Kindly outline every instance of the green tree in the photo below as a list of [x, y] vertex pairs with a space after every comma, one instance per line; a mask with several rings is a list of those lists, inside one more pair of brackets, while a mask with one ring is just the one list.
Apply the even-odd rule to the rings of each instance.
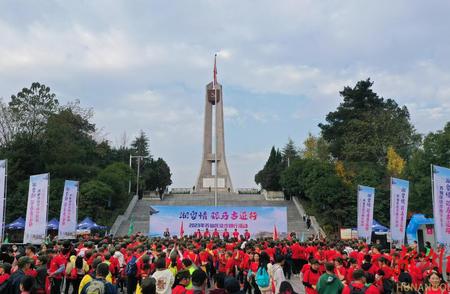
[[281, 173], [284, 168], [282, 160], [282, 156], [280, 151], [275, 149], [275, 147], [272, 147], [269, 157], [263, 169], [255, 175], [255, 182], [260, 185], [264, 189], [271, 191], [281, 191], [280, 179]]
[[339, 106], [336, 111], [328, 113], [326, 117], [327, 124], [318, 124], [321, 129], [323, 138], [328, 142], [331, 153], [336, 159], [347, 161], [362, 161], [373, 162], [384, 165], [386, 161], [386, 155], [388, 147], [391, 146], [398, 152], [401, 157], [407, 158], [417, 145], [419, 137], [417, 135], [413, 126], [410, 122], [409, 111], [405, 106], [401, 107], [392, 99], [384, 99], [378, 96], [372, 89], [373, 82], [369, 79], [358, 82], [353, 88], [347, 86], [340, 93], [344, 100]]
[[107, 219], [111, 216], [106, 211], [111, 196], [114, 192], [112, 188], [104, 182], [97, 180], [92, 180], [88, 182], [81, 183], [80, 190], [80, 200], [79, 205], [80, 209], [79, 218], [81, 219], [87, 216], [91, 217], [100, 223], [111, 223]]
[[45, 138], [43, 143], [41, 152], [47, 164], [85, 163], [84, 164], [91, 162], [94, 158], [94, 154], [97, 143], [93, 140], [92, 135], [95, 130], [95, 126], [77, 114], [73, 113], [71, 109], [65, 109], [57, 113], [51, 114], [45, 127]]
[[356, 214], [354, 207], [356, 198], [350, 192], [349, 188], [336, 173], [334, 165], [330, 162], [306, 158], [308, 159], [298, 159], [294, 161], [292, 165], [283, 172], [281, 178], [281, 183], [285, 192], [290, 195], [299, 197], [311, 209], [309, 213], [316, 215], [323, 224], [327, 224], [335, 231], [340, 227], [344, 225], [354, 225], [354, 218]]
[[302, 151], [301, 149], [301, 154], [303, 158], [313, 159], [317, 159], [325, 161], [330, 159], [330, 155], [328, 150], [328, 146], [325, 140], [320, 136], [319, 137], [313, 136], [310, 132], [304, 142], [304, 147]]
[[108, 197], [109, 206], [113, 209], [126, 205], [126, 202], [129, 200], [128, 195], [128, 182], [131, 176], [131, 172], [130, 168], [126, 164], [117, 162], [109, 165], [98, 174], [98, 180], [110, 186], [113, 192]]
[[450, 157], [450, 122], [448, 122], [443, 129], [426, 135], [423, 141], [422, 148], [415, 151], [407, 163], [405, 173], [410, 182], [410, 192], [409, 211], [417, 213], [424, 213], [431, 216], [432, 212], [431, 173], [431, 164], [440, 165], [445, 167], [449, 167]]
[[172, 184], [170, 168], [167, 164], [162, 158], [158, 158], [156, 161], [152, 160], [149, 165], [145, 167], [145, 171], [143, 176], [145, 180], [145, 189], [152, 191], [157, 191], [161, 198], [167, 187]]
[[14, 120], [12, 112], [8, 105], [6, 104], [0, 99], [0, 146], [6, 146], [11, 143], [11, 142], [17, 133], [18, 131], [18, 125], [16, 121]]
[[291, 138], [289, 138], [287, 143], [282, 150], [282, 158], [283, 162], [285, 165], [286, 166], [290, 165], [298, 156], [298, 152], [294, 142]]
[[18, 124], [20, 132], [26, 135], [29, 139], [33, 139], [43, 133], [48, 117], [57, 112], [59, 104], [55, 94], [50, 91], [50, 88], [40, 83], [34, 82], [30, 88], [24, 88], [16, 95], [12, 95], [9, 104], [11, 111], [15, 120]]
[[132, 149], [133, 155], [146, 156], [150, 156], [149, 143], [149, 139], [145, 132], [141, 130], [139, 136], [135, 138], [131, 145]]

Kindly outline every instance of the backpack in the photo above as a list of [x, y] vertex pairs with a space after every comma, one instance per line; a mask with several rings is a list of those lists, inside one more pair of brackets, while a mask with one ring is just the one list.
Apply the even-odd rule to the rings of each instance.
[[392, 293], [394, 288], [395, 284], [392, 280], [384, 279], [383, 282], [383, 292], [384, 294], [388, 294]]
[[292, 249], [291, 248], [287, 248], [286, 257], [287, 259], [291, 259], [292, 257]]
[[367, 288], [365, 285], [363, 288], [357, 288], [355, 287], [351, 284], [349, 284], [350, 294], [364, 294], [366, 292]]
[[134, 255], [128, 263], [127, 263], [126, 267], [125, 272], [127, 276], [135, 276], [137, 272], [137, 266], [136, 261], [137, 263], [137, 259]]
[[105, 292], [105, 282], [101, 280], [95, 279], [94, 279], [87, 283], [84, 289], [84, 293], [87, 294], [104, 294]]
[[270, 280], [269, 275], [267, 271], [264, 267], [260, 267], [257, 271], [255, 278], [256, 284], [260, 287], [265, 288], [269, 286], [270, 282]]
[[275, 258], [277, 256], [281, 256], [282, 254], [281, 249], [278, 247], [276, 247], [275, 252]]

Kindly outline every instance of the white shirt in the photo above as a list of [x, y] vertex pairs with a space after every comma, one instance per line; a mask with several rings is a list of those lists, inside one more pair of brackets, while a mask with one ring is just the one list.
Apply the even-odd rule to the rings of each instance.
[[156, 293], [161, 294], [169, 294], [173, 293], [171, 288], [174, 282], [174, 277], [172, 273], [169, 269], [164, 269], [166, 270], [157, 270], [152, 276], [156, 281]]

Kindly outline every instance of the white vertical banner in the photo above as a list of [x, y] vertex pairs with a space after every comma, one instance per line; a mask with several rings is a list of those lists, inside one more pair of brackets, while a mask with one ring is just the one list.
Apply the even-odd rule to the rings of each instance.
[[24, 236], [23, 243], [40, 244], [45, 242], [47, 229], [48, 198], [49, 176], [47, 172], [46, 174], [34, 175], [30, 177], [27, 208]]
[[76, 239], [77, 215], [78, 207], [78, 203], [77, 199], [79, 187], [79, 182], [77, 181], [66, 180], [65, 183], [62, 202], [61, 207], [59, 227], [58, 235], [58, 239]]
[[358, 238], [364, 238], [368, 244], [371, 240], [372, 227], [373, 223], [373, 214], [375, 193], [375, 189], [371, 187], [364, 186], [358, 185], [357, 208], [358, 208], [357, 217], [357, 222]]
[[450, 245], [450, 169], [434, 165], [432, 165], [433, 203], [433, 209], [434, 223], [436, 242], [440, 244]]
[[0, 243], [4, 242], [3, 241], [4, 236], [5, 216], [6, 192], [6, 187], [7, 165], [7, 161], [5, 160], [0, 160], [0, 226], [1, 224], [0, 233]]
[[405, 236], [406, 223], [408, 203], [409, 193], [409, 182], [405, 180], [395, 178], [391, 178], [391, 182], [390, 189], [391, 193], [390, 206], [390, 223], [391, 237], [393, 241], [399, 242], [403, 244]]

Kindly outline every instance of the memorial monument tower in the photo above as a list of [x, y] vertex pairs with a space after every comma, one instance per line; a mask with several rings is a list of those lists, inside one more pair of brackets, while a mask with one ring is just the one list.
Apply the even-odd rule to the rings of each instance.
[[[229, 171], [227, 166], [225, 153], [224, 130], [223, 107], [222, 85], [217, 82], [217, 76], [216, 57], [214, 61], [213, 81], [206, 85], [205, 102], [204, 131], [203, 144], [203, 153], [200, 171], [195, 188], [195, 192], [214, 192], [216, 183], [217, 183], [217, 191], [224, 192], [233, 192], [233, 188]], [[215, 120], [213, 120], [213, 112]]]

